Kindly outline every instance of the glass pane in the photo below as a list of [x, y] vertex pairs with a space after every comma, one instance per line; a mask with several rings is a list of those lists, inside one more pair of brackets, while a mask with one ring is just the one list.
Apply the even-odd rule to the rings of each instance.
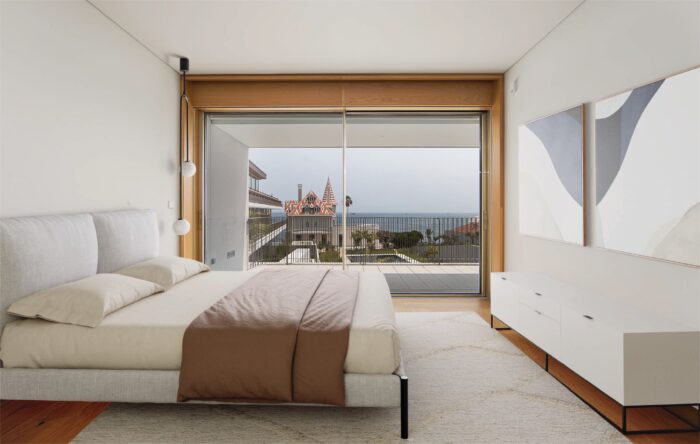
[[364, 113], [348, 115], [347, 187], [352, 201], [348, 216], [348, 263], [362, 265], [365, 270], [372, 269], [383, 272], [393, 293], [480, 293], [481, 135], [479, 115], [392, 115]]
[[256, 114], [212, 116], [207, 133], [205, 188], [205, 208], [206, 216], [205, 255], [206, 263], [219, 270], [242, 270], [258, 266], [311, 265], [316, 266], [323, 262], [340, 263], [338, 214], [342, 209], [337, 202], [342, 194], [342, 113], [289, 113], [285, 114]]

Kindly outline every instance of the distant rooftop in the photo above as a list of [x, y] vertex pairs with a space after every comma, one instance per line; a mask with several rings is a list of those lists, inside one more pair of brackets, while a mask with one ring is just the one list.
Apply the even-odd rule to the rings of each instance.
[[[336, 201], [330, 180], [328, 179], [324, 192], [323, 200], [315, 192], [309, 191], [304, 197], [297, 200], [286, 200], [284, 206], [285, 212], [288, 216], [335, 216], [336, 212]], [[299, 192], [301, 197], [301, 186], [300, 184]]]

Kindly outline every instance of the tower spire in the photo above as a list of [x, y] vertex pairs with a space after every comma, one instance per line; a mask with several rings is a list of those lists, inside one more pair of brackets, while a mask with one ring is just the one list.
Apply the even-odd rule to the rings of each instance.
[[327, 180], [327, 184], [326, 184], [322, 200], [332, 205], [336, 205], [337, 204], [332, 187], [331, 182], [329, 177]]

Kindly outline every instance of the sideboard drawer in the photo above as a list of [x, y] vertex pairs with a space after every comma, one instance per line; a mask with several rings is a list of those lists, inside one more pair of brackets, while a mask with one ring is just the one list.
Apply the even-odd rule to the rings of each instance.
[[622, 333], [598, 320], [594, 316], [572, 310], [566, 306], [561, 308], [561, 346], [562, 354], [561, 361], [574, 371], [617, 401], [623, 404], [624, 396], [623, 373], [623, 337]]
[[532, 308], [557, 321], [560, 321], [560, 304], [558, 298], [553, 294], [549, 292], [541, 290], [534, 290], [528, 289], [522, 291], [521, 297], [521, 301]]
[[518, 292], [520, 291], [517, 286], [510, 282], [507, 277], [500, 274], [494, 274], [491, 281], [491, 313], [510, 327], [514, 329], [518, 328]]
[[528, 339], [549, 354], [558, 359], [560, 352], [560, 324], [555, 320], [548, 317], [544, 313], [529, 306], [521, 303], [519, 306], [519, 332]]

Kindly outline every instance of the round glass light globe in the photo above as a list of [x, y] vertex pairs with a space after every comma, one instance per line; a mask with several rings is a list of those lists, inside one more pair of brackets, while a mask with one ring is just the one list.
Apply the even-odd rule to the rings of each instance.
[[193, 162], [189, 161], [184, 161], [186, 162], [182, 162], [181, 168], [181, 172], [182, 176], [187, 177], [191, 177], [195, 175], [197, 169], [195, 164]]
[[190, 223], [185, 219], [178, 219], [173, 225], [173, 229], [177, 235], [183, 236], [184, 235], [188, 233], [190, 229]]

